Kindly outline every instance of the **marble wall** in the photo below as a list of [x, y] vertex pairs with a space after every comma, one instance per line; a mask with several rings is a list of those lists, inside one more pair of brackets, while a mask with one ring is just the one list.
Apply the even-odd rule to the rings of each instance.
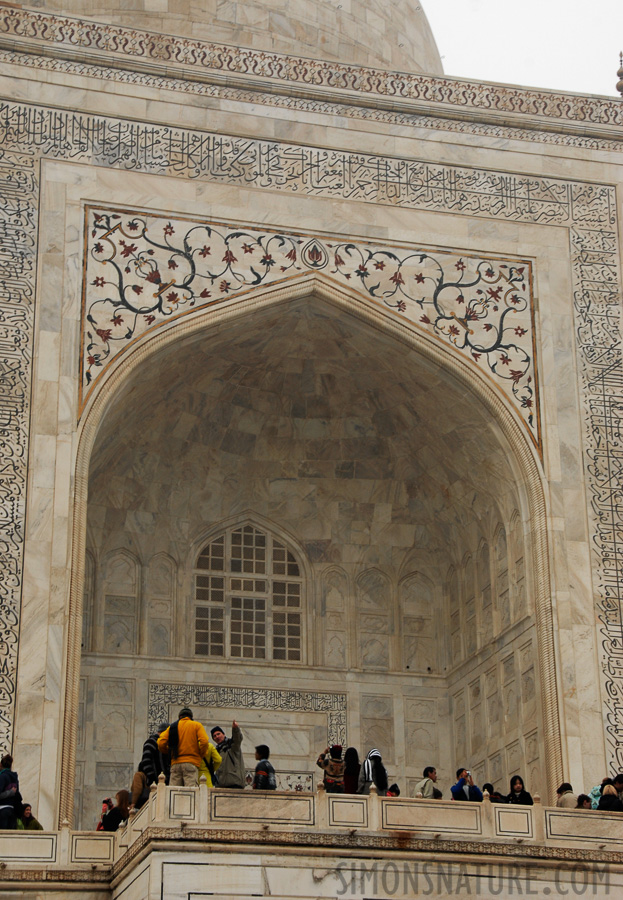
[[[73, 805], [73, 778], [95, 785], [90, 759], [99, 714], [141, 717], [147, 708], [148, 670], [173, 660], [166, 683], [205, 684], [181, 637], [193, 557], [213, 526], [252, 514], [290, 540], [307, 567], [307, 658], [314, 681], [326, 677], [329, 692], [343, 691], [352, 671], [357, 687], [349, 690], [349, 734], [363, 722], [370, 737], [392, 727], [398, 768], [407, 760], [407, 728], [433, 750], [436, 722], [465, 723], [466, 751], [486, 767], [513, 765], [518, 753], [587, 788], [623, 758], [619, 733], [621, 678], [614, 635], [620, 630], [616, 482], [620, 465], [616, 408], [620, 377], [618, 200], [620, 143], [608, 124], [609, 102], [568, 101], [583, 123], [581, 136], [556, 98], [488, 87], [449, 101], [442, 119], [411, 94], [393, 111], [321, 91], [308, 97], [177, 79], [164, 83], [162, 73], [122, 71], [89, 57], [87, 32], [81, 58], [64, 59], [2, 50], [0, 128], [7, 181], [2, 224], [9, 249], [3, 302], [13, 318], [4, 361], [12, 399], [4, 405], [2, 560], [11, 577], [0, 584], [5, 657], [0, 698], [2, 739], [20, 754], [20, 775], [51, 821]], [[460, 368], [450, 353], [433, 356], [432, 341], [349, 289], [321, 279], [255, 295], [246, 307], [187, 316], [176, 332], [137, 342], [81, 409], [85, 208], [106, 205], [344, 240], [531, 260], [543, 450], [518, 438], [518, 421], [491, 381]], [[493, 737], [472, 751], [468, 720], [486, 716], [487, 700], [517, 722], [507, 744]], [[109, 718], [123, 736], [124, 749], [103, 748], [103, 765], [134, 765], [138, 737]], [[84, 595], [97, 597], [84, 621], [83, 693], [79, 695], [81, 608]], [[99, 642], [105, 633], [136, 652], [106, 658]], [[493, 640], [497, 626], [504, 641], [493, 660], [477, 642]], [[77, 709], [85, 710], [78, 738], [85, 750], [74, 772]], [[482, 110], [516, 101], [502, 123]], [[477, 122], [453, 115], [464, 101]], [[125, 671], [126, 661], [146, 669], [140, 678]], [[430, 684], [453, 685], [442, 698]], [[300, 690], [317, 689], [300, 672]], [[273, 674], [281, 689], [293, 674]], [[107, 678], [126, 683], [116, 695]], [[229, 677], [215, 669], [209, 683]]]

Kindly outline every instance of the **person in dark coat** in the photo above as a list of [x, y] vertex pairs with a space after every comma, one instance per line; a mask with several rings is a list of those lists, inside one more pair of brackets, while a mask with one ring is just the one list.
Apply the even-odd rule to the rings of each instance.
[[17, 773], [12, 771], [13, 757], [7, 753], [0, 761], [0, 829], [17, 830], [17, 819], [22, 811], [22, 798], [19, 789], [19, 781]]
[[217, 786], [224, 788], [241, 789], [245, 788], [245, 767], [241, 749], [241, 744], [243, 739], [241, 730], [235, 719], [232, 723], [232, 738], [227, 738], [222, 728], [218, 726], [212, 728], [210, 733], [215, 742], [216, 750], [220, 756], [222, 761], [218, 769], [218, 781]]
[[529, 805], [529, 806], [533, 805], [533, 799], [530, 793], [525, 790], [523, 779], [518, 775], [511, 778], [510, 785], [511, 790], [506, 799], [509, 804]]
[[159, 727], [159, 731], [149, 736], [143, 744], [142, 756], [141, 760], [142, 770], [146, 777], [148, 784], [157, 783], [159, 775], [165, 773], [165, 783], [169, 784], [170, 768], [170, 754], [166, 753], [161, 753], [158, 748], [158, 737], [169, 727], [169, 723], [164, 722]]
[[277, 786], [275, 771], [272, 765], [269, 761], [270, 749], [267, 745], [258, 745], [255, 749], [255, 757], [257, 761], [253, 780], [252, 789], [261, 790], [275, 790]]
[[507, 797], [503, 795], [498, 791], [494, 788], [493, 784], [489, 783], [485, 783], [483, 786], [483, 792], [486, 791], [488, 792], [490, 801], [498, 803], [507, 803]]
[[623, 812], [623, 803], [619, 800], [616, 788], [612, 785], [605, 785], [600, 799], [598, 805], [598, 810], [613, 812]]
[[344, 770], [344, 793], [349, 794], [353, 794], [357, 793], [359, 777], [361, 767], [357, 751], [355, 747], [350, 747], [345, 751], [344, 760], [345, 767]]
[[358, 789], [357, 793], [364, 794], [369, 794], [371, 785], [374, 784], [377, 790], [378, 796], [385, 796], [388, 788], [388, 778], [387, 771], [383, 764], [380, 751], [376, 748], [369, 751], [360, 771]]
[[116, 795], [117, 805], [102, 816], [103, 831], [116, 831], [122, 823], [126, 821], [129, 817], [130, 803], [131, 798], [130, 793], [126, 790], [120, 790]]

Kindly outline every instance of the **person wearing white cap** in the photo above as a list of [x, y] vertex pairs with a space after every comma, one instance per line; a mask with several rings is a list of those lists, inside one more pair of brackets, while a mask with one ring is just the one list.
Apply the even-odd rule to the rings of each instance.
[[375, 785], [379, 796], [385, 796], [388, 788], [388, 777], [387, 772], [382, 762], [381, 752], [375, 748], [370, 750], [361, 768], [359, 779], [358, 793], [363, 794], [369, 794], [371, 785]]

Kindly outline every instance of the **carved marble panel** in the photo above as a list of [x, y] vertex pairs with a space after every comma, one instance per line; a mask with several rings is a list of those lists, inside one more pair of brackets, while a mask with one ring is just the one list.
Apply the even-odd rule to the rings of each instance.
[[394, 762], [395, 756], [394, 719], [392, 698], [384, 695], [370, 695], [364, 694], [361, 698], [360, 704], [361, 714], [361, 732], [362, 748], [366, 751], [375, 747], [380, 749], [384, 760], [390, 764]]
[[[500, 754], [494, 754], [489, 760], [489, 778], [495, 787], [497, 781], [498, 785], [503, 774], [503, 766], [502, 759]], [[503, 786], [499, 788], [503, 793], [504, 787]]]
[[520, 774], [522, 767], [522, 758], [521, 747], [519, 741], [515, 741], [507, 746], [506, 751], [507, 771], [512, 774]]
[[133, 775], [133, 768], [131, 764], [124, 764], [97, 762], [95, 770], [95, 786], [104, 790], [114, 791], [130, 785]]

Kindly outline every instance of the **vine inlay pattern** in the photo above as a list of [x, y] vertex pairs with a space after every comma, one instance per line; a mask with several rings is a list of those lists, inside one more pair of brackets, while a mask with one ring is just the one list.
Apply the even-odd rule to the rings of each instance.
[[415, 248], [383, 246], [357, 241], [328, 240], [321, 237], [222, 225], [99, 208], [87, 208], [86, 267], [83, 289], [82, 389], [87, 393], [107, 365], [142, 335], [181, 316], [206, 307], [221, 306], [261, 285], [286, 281], [305, 272], [321, 272], [432, 335], [489, 375], [519, 414], [532, 439], [539, 444], [537, 381], [534, 365], [534, 335], [530, 261], [488, 258]]

